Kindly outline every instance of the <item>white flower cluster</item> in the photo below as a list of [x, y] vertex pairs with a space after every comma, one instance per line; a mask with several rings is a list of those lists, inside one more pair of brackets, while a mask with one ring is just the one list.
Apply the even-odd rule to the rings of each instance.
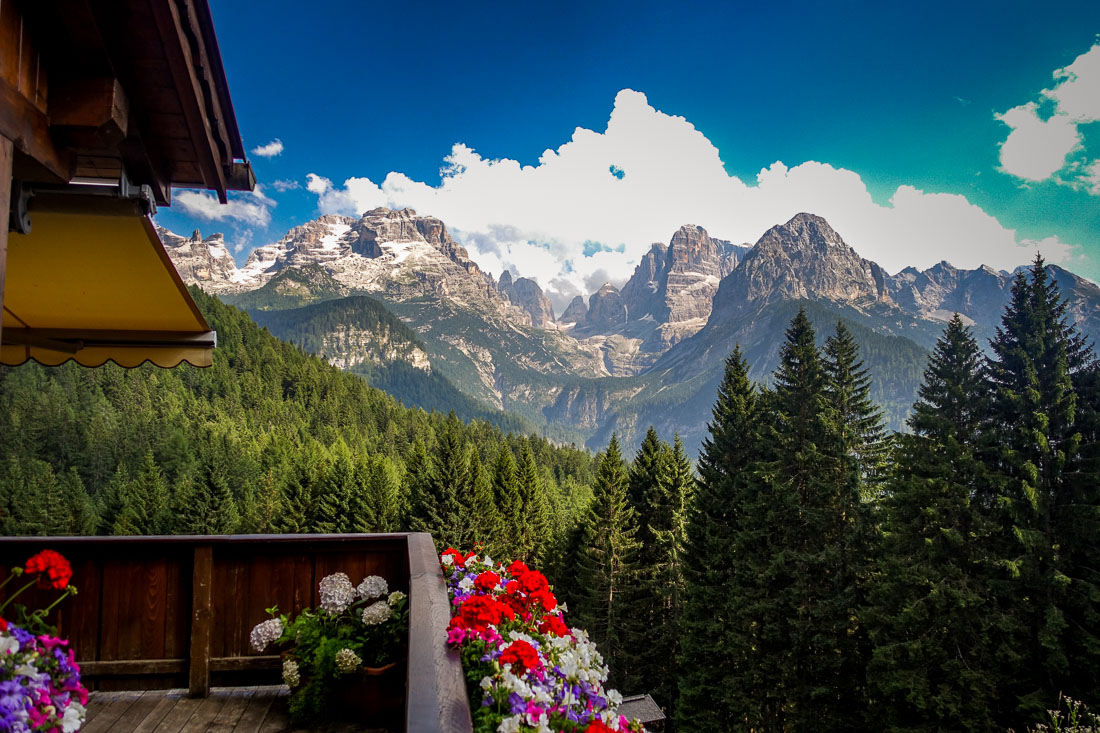
[[391, 604], [397, 603], [406, 598], [406, 594], [400, 591], [393, 591], [389, 596], [388, 602]]
[[370, 600], [384, 596], [388, 593], [388, 585], [385, 579], [376, 575], [372, 575], [365, 578], [357, 588], [358, 596], [364, 600]]
[[257, 625], [251, 630], [250, 637], [250, 642], [253, 649], [258, 652], [263, 650], [282, 635], [284, 631], [283, 622], [277, 618], [273, 618], [264, 621]]
[[358, 670], [362, 663], [362, 658], [350, 649], [345, 648], [338, 651], [335, 656], [335, 664], [337, 671], [343, 674], [347, 674]]
[[392, 610], [388, 604], [384, 601], [379, 601], [370, 605], [363, 609], [361, 617], [363, 624], [369, 626], [378, 625], [384, 622], [391, 616]]
[[355, 599], [356, 591], [346, 573], [338, 572], [323, 578], [319, 584], [320, 608], [331, 615], [336, 615], [347, 609]]
[[555, 652], [554, 657], [558, 667], [567, 680], [573, 683], [586, 682], [594, 686], [603, 684], [609, 673], [602, 656], [597, 649], [595, 643], [591, 642], [586, 632], [575, 627], [572, 631], [572, 637], [552, 637], [550, 643]]
[[282, 680], [290, 687], [296, 687], [300, 682], [300, 674], [298, 664], [292, 659], [287, 658], [283, 660]]

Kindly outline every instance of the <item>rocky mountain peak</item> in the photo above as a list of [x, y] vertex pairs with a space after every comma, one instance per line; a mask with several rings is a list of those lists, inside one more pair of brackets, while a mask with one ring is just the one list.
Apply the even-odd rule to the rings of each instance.
[[576, 295], [557, 321], [562, 324], [568, 324], [583, 321], [588, 311], [588, 306], [582, 295]]
[[546, 328], [555, 322], [552, 306], [549, 300], [544, 294], [537, 282], [532, 279], [520, 277], [513, 281], [510, 270], [504, 270], [497, 285], [498, 292], [509, 302], [525, 311], [530, 317], [532, 325], [539, 328]]
[[605, 331], [624, 323], [628, 320], [628, 310], [624, 303], [619, 290], [610, 283], [604, 283], [598, 291], [590, 296], [587, 316], [585, 321], [586, 325], [593, 330]]
[[724, 317], [735, 311], [750, 305], [758, 306], [779, 300], [794, 299], [824, 300], [857, 306], [876, 301], [893, 301], [888, 292], [887, 275], [880, 266], [859, 256], [822, 217], [802, 212], [784, 224], [773, 227], [765, 233], [730, 275], [723, 281], [715, 297], [715, 312], [721, 312]]
[[196, 229], [189, 238], [178, 235], [158, 225], [156, 230], [169, 256], [183, 280], [189, 283], [199, 283], [212, 290], [223, 289], [237, 277], [238, 271], [234, 258], [227, 248], [222, 233], [217, 233], [203, 239], [200, 231]]

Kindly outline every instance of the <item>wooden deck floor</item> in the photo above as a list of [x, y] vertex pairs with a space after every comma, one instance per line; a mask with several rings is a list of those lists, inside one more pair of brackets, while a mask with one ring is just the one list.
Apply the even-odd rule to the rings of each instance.
[[284, 686], [213, 688], [209, 697], [202, 699], [188, 698], [186, 690], [168, 690], [121, 692], [93, 692], [89, 699], [86, 722], [81, 733], [304, 733], [366, 733], [372, 730], [355, 723], [345, 723], [306, 728], [292, 726], [287, 713], [288, 689]]

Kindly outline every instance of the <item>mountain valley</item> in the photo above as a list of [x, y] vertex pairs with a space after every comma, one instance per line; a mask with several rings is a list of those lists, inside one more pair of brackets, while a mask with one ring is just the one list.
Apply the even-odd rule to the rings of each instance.
[[[678, 432], [693, 451], [702, 440], [725, 359], [738, 342], [747, 355], [754, 379], [766, 381], [777, 363], [780, 336], [800, 306], [811, 316], [822, 342], [842, 319], [853, 333], [875, 380], [872, 393], [892, 429], [902, 429], [931, 346], [957, 310], [983, 342], [992, 335], [1008, 300], [1013, 274], [984, 267], [966, 271], [942, 262], [922, 272], [909, 267], [894, 275], [858, 255], [823, 218], [804, 213], [771, 228], [752, 246], [712, 238], [701, 226], [684, 225], [664, 244], [653, 244], [622, 288], [606, 283], [586, 299], [578, 295], [558, 316], [536, 281], [504, 271], [499, 280], [480, 269], [437, 218], [379, 207], [358, 218], [327, 215], [291, 230], [276, 243], [256, 248], [238, 269], [221, 235], [182, 237], [161, 229], [162, 240], [185, 281], [245, 310], [274, 334], [365, 378], [409, 404], [479, 419], [601, 449], [614, 430], [630, 445], [653, 423], [665, 439]], [[1053, 264], [1048, 269], [1069, 301], [1069, 312], [1086, 333], [1100, 333], [1100, 287]]]

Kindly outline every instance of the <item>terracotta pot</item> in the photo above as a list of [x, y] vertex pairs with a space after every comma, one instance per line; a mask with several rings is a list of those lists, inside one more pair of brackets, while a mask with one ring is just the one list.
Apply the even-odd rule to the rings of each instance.
[[403, 730], [406, 693], [406, 666], [404, 662], [394, 662], [378, 668], [364, 667], [357, 673], [340, 676], [333, 686], [331, 700], [334, 717], [354, 720], [366, 726], [398, 730]]

